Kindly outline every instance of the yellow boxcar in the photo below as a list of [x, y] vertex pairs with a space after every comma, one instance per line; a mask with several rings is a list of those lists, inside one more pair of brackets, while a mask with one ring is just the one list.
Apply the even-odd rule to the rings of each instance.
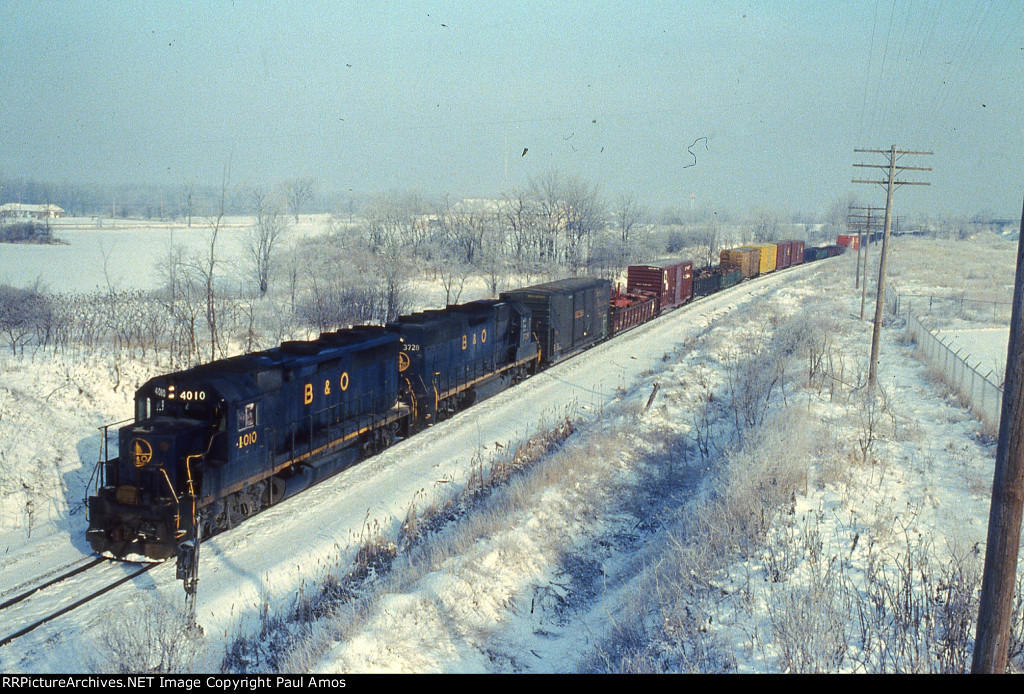
[[777, 244], [750, 244], [750, 247], [760, 249], [760, 258], [759, 273], [762, 274], [775, 271], [777, 263]]

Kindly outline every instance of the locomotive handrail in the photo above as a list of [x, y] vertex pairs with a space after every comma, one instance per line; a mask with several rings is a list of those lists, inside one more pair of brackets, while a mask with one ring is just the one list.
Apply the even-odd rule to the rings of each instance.
[[86, 510], [86, 518], [87, 522], [91, 520], [89, 516], [89, 493], [102, 465], [109, 460], [108, 435], [108, 431], [109, 427], [118, 425], [133, 421], [133, 417], [116, 422], [106, 424], [97, 428], [101, 433], [101, 442], [99, 454], [99, 458], [89, 479], [86, 486], [84, 503]]
[[[176, 535], [180, 528], [180, 502], [167, 473], [163, 467], [158, 468], [163, 476], [171, 493], [171, 497], [174, 500], [176, 509], [175, 520], [175, 527]], [[186, 460], [186, 467], [188, 464]]]
[[129, 422], [134, 421], [134, 418], [128, 418], [115, 422], [106, 424], [99, 427], [97, 429], [103, 432], [101, 443], [99, 462], [104, 462], [109, 459], [108, 434], [108, 429], [113, 426], [117, 426]]

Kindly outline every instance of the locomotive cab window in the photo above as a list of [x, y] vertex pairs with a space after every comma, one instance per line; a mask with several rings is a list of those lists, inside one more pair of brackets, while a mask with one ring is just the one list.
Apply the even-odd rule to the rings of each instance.
[[256, 426], [257, 422], [257, 416], [256, 403], [249, 403], [237, 410], [237, 430], [242, 431]]

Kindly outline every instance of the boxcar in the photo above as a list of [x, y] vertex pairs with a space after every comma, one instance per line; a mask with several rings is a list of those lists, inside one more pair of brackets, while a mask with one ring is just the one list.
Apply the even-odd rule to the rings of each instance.
[[542, 361], [550, 364], [561, 360], [606, 338], [609, 334], [608, 322], [611, 291], [611, 283], [607, 280], [588, 278], [570, 278], [505, 292], [500, 295], [502, 300], [520, 303], [531, 311], [531, 330], [540, 348]]
[[760, 257], [761, 253], [759, 249], [750, 247], [742, 247], [738, 248], [721, 250], [720, 254], [720, 266], [724, 269], [730, 270], [735, 269], [740, 271], [743, 278], [749, 278], [756, 277], [760, 271]]
[[691, 261], [673, 260], [654, 264], [629, 266], [627, 273], [627, 292], [643, 291], [655, 293], [658, 303], [658, 311], [663, 312], [681, 306], [693, 298], [693, 265]]
[[780, 241], [776, 243], [777, 250], [776, 259], [776, 269], [784, 269], [790, 267], [792, 263], [792, 241]]
[[776, 270], [777, 247], [776, 244], [751, 244], [750, 247], [756, 248], [760, 251], [759, 262], [759, 274], [764, 274], [772, 272]]
[[791, 266], [800, 264], [804, 262], [804, 252], [805, 242], [797, 240], [790, 240], [791, 250]]

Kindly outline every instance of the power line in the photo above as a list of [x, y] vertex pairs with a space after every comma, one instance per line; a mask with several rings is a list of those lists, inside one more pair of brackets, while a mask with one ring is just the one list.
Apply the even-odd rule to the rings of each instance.
[[909, 185], [930, 185], [926, 181], [897, 181], [897, 171], [931, 171], [931, 167], [897, 166], [898, 159], [906, 155], [933, 155], [930, 151], [897, 150], [896, 146], [892, 145], [889, 150], [855, 149], [855, 153], [883, 154], [887, 160], [886, 165], [872, 164], [854, 164], [855, 167], [868, 168], [878, 168], [888, 172], [884, 180], [873, 180], [853, 179], [854, 183], [885, 185], [887, 190], [884, 229], [879, 267], [878, 281], [876, 287], [876, 302], [869, 369], [869, 387], [873, 393], [876, 382], [882, 311], [885, 285], [894, 193], [896, 186]]

